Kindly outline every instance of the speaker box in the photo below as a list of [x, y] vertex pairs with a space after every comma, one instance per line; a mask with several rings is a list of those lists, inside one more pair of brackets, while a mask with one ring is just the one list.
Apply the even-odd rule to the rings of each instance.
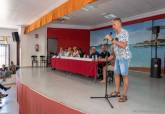
[[161, 59], [159, 58], [152, 58], [151, 61], [151, 75], [149, 75], [153, 78], [161, 78]]
[[12, 32], [13, 41], [19, 42], [20, 40], [18, 32]]

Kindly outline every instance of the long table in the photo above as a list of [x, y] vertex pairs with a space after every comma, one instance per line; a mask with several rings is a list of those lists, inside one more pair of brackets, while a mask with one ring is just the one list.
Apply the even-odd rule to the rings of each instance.
[[97, 66], [98, 62], [94, 61], [77, 60], [74, 59], [60, 58], [52, 58], [51, 61], [51, 67], [59, 70], [66, 71], [77, 74], [80, 74], [88, 77], [92, 77], [96, 78], [97, 74]]

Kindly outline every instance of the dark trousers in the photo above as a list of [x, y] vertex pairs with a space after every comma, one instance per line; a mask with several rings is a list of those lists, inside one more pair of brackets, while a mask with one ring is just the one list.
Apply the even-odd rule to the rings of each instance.
[[1, 84], [0, 85], [0, 89], [4, 89], [3, 90], [7, 88]]

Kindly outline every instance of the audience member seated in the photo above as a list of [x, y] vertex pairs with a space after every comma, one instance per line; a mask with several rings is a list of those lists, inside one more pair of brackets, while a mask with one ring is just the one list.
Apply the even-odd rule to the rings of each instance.
[[4, 65], [2, 65], [2, 68], [0, 70], [0, 77], [3, 78], [3, 81], [7, 80], [6, 79], [6, 78], [11, 77], [12, 72], [8, 69], [9, 68]]
[[114, 71], [115, 57], [114, 50], [108, 58], [107, 61], [106, 60], [106, 58], [102, 58], [98, 60], [100, 61], [108, 62], [107, 68], [106, 70], [106, 65], [103, 66], [102, 70], [103, 80], [99, 81], [102, 83], [105, 83], [106, 81], [107, 71], [112, 71], [113, 72]]
[[84, 53], [81, 48], [78, 48], [78, 50], [80, 58], [83, 58], [84, 57]]
[[77, 47], [74, 46], [73, 49], [73, 57], [80, 57]]
[[99, 53], [97, 52], [95, 47], [92, 47], [91, 49], [90, 58], [92, 58], [96, 59], [96, 56], [98, 58], [99, 57]]
[[70, 46], [65, 54], [66, 57], [72, 57], [73, 53], [73, 51], [71, 47]]
[[100, 58], [106, 58], [106, 56], [109, 57], [110, 55], [110, 54], [107, 49], [107, 46], [106, 45], [102, 45], [101, 48]]
[[64, 55], [65, 57], [68, 51], [68, 48], [65, 48], [64, 51]]
[[74, 46], [73, 49], [70, 47], [63, 49], [64, 48], [60, 48], [60, 52], [59, 52], [58, 56], [71, 57], [78, 57], [83, 58], [84, 57], [84, 53], [81, 48], [76, 48], [78, 47]]
[[16, 64], [15, 66], [13, 61], [11, 61], [11, 63], [9, 67], [9, 71], [10, 70], [12, 74], [15, 74], [17, 69], [16, 68]]
[[64, 52], [63, 48], [60, 48], [60, 51], [58, 55], [58, 56], [62, 57], [60, 56], [65, 56], [65, 52]]
[[[101, 52], [99, 56], [99, 59], [105, 59], [105, 58], [110, 56], [110, 54], [107, 49], [107, 46], [106, 45], [102, 45], [101, 48]], [[103, 79], [103, 75], [101, 74], [103, 74], [103, 70], [102, 70], [105, 65], [106, 64], [99, 64], [98, 67], [98, 72], [99, 76], [98, 74], [98, 79], [102, 79], [101, 80]]]

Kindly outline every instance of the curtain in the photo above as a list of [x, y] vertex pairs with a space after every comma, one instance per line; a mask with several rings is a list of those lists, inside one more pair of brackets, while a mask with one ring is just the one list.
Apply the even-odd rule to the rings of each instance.
[[69, 14], [75, 11], [80, 9], [85, 6], [97, 0], [69, 0], [60, 6], [56, 8], [47, 14], [43, 16], [36, 21], [32, 23], [32, 24], [25, 27], [25, 31], [23, 32], [27, 33], [31, 32], [49, 23], [54, 21], [59, 18]]

